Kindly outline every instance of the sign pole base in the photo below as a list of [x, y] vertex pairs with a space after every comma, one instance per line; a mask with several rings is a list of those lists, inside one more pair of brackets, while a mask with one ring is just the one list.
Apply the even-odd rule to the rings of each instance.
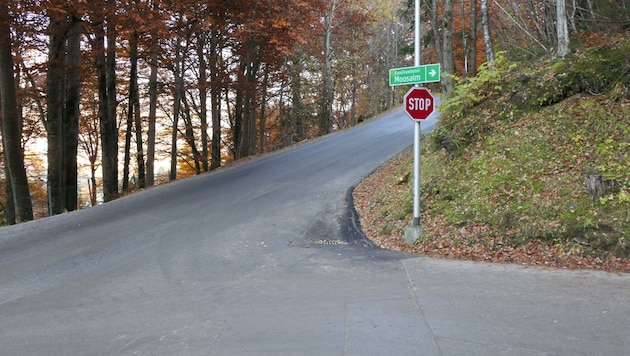
[[411, 245], [417, 241], [422, 239], [424, 234], [422, 227], [418, 225], [413, 225], [415, 226], [409, 226], [404, 229], [404, 238], [407, 243]]

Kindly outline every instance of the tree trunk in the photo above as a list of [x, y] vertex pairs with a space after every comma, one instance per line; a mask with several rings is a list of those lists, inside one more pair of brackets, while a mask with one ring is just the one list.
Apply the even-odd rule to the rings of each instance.
[[259, 147], [258, 152], [261, 154], [265, 152], [265, 133], [266, 117], [267, 95], [267, 90], [269, 74], [269, 70], [266, 66], [264, 70], [264, 75], [263, 82], [261, 90], [262, 90], [262, 94], [260, 108], [259, 131]]
[[[136, 150], [137, 181], [138, 187], [139, 189], [145, 188], [146, 184], [145, 164], [143, 148], [142, 123], [142, 120], [140, 112], [140, 107], [139, 92], [137, 80], [137, 73], [135, 82], [134, 80], [135, 88], [135, 97], [133, 98], [134, 106], [134, 120], [135, 128]], [[137, 47], [138, 34], [134, 32], [135, 43], [135, 53], [132, 52], [132, 62], [136, 62], [136, 74], [137, 72], [137, 62], [138, 58]]]
[[222, 84], [219, 75], [219, 33], [214, 27], [211, 32], [210, 64], [211, 88], [211, 104], [212, 126], [212, 133], [211, 164], [210, 169], [215, 169], [221, 167], [221, 108], [220, 108]]
[[95, 118], [90, 115], [81, 136], [81, 143], [84, 150], [88, 157], [90, 164], [90, 176], [88, 180], [88, 185], [90, 196], [90, 205], [94, 207], [97, 203], [97, 190], [96, 173], [97, 169], [96, 160], [97, 162], [99, 148], [98, 117]]
[[291, 80], [291, 105], [292, 109], [291, 113], [292, 119], [294, 124], [290, 126], [293, 131], [291, 137], [291, 142], [293, 139], [300, 141], [306, 138], [306, 121], [305, 108], [302, 99], [302, 79], [301, 74], [303, 70], [302, 58], [301, 54], [294, 54], [290, 70]]
[[63, 151], [62, 155], [63, 165], [63, 175], [64, 209], [67, 211], [73, 211], [77, 209], [78, 203], [78, 166], [77, 162], [81, 88], [81, 20], [77, 17], [71, 17], [71, 21], [66, 44], [67, 65], [66, 88], [66, 95], [63, 122], [62, 124], [63, 140]]
[[324, 134], [332, 132], [334, 91], [332, 67], [333, 58], [332, 43], [332, 37], [335, 24], [335, 15], [340, 5], [340, 0], [331, 0], [324, 20], [326, 28], [325, 31], [325, 46], [324, 59], [325, 63], [324, 74], [324, 89], [322, 97], [322, 107], [320, 115], [320, 131]]
[[182, 95], [182, 100], [184, 107], [184, 112], [182, 116], [184, 120], [186, 140], [192, 152], [194, 162], [195, 174], [200, 175], [202, 167], [200, 162], [201, 160], [201, 155], [199, 151], [196, 146], [196, 141], [195, 139], [192, 121], [190, 113], [190, 108], [185, 94]]
[[239, 131], [240, 135], [238, 139], [239, 143], [237, 147], [237, 159], [249, 156], [251, 148], [251, 143], [250, 139], [252, 134], [251, 131], [251, 123], [252, 119], [251, 112], [251, 99], [247, 88], [242, 91], [242, 106], [240, 109], [241, 114], [241, 118], [240, 122], [241, 130]]
[[[461, 22], [461, 31], [460, 35], [462, 39], [461, 48], [462, 46], [462, 68], [463, 66], [462, 75], [462, 79], [464, 80], [469, 77], [469, 56], [470, 48], [468, 43], [469, 39], [469, 33], [466, 29], [466, 13], [465, 0], [460, 0]], [[472, 23], [471, 23], [469, 28], [472, 28]]]
[[200, 107], [201, 135], [201, 160], [203, 171], [206, 172], [209, 170], [208, 147], [208, 141], [207, 94], [208, 89], [207, 78], [207, 69], [206, 58], [204, 52], [204, 48], [206, 41], [206, 30], [200, 29], [197, 34], [197, 55], [199, 62], [199, 81], [198, 85], [199, 87]]
[[237, 158], [247, 157], [256, 153], [256, 100], [257, 76], [262, 62], [263, 44], [257, 43], [255, 39], [248, 39], [247, 52], [241, 59], [241, 83], [245, 84], [238, 87], [241, 92], [241, 101], [237, 100], [237, 113], [240, 108], [241, 129], [239, 132], [240, 136], [238, 139], [239, 143], [237, 147]]
[[104, 137], [107, 139], [102, 139], [104, 151], [106, 152], [106, 156], [102, 161], [108, 161], [107, 165], [103, 162], [103, 167], [107, 166], [106, 171], [104, 168], [103, 178], [104, 182], [103, 185], [108, 187], [105, 201], [114, 200], [118, 195], [118, 137], [117, 108], [116, 59], [116, 43], [117, 33], [112, 20], [113, 16], [108, 17], [107, 42], [108, 42], [107, 55], [107, 87], [108, 95], [107, 100], [108, 120], [105, 124]]
[[178, 124], [181, 107], [181, 104], [183, 92], [183, 60], [181, 57], [180, 41], [177, 41], [176, 48], [176, 60], [174, 69], [175, 85], [173, 98], [174, 102], [173, 109], [173, 117], [171, 137], [171, 156], [169, 180], [173, 181], [177, 179], [178, 150], [177, 146], [178, 134]]
[[477, 74], [477, 28], [478, 30], [477, 21], [478, 13], [477, 8], [478, 0], [471, 0], [470, 28], [469, 34], [470, 44], [468, 75], [470, 77], [475, 77]]
[[[452, 36], [453, 36], [453, 11], [452, 0], [445, 0], [444, 5], [442, 26], [443, 38], [443, 71], [447, 74], [455, 75], [455, 71], [454, 52]], [[451, 97], [453, 93], [455, 84], [453, 78], [448, 75], [443, 77], [443, 84], [446, 96]]]
[[[105, 124], [108, 120], [107, 99], [106, 70], [105, 64], [106, 60], [105, 47], [104, 43], [105, 39], [104, 29], [100, 24], [95, 30], [95, 39], [93, 42], [93, 49], [95, 60], [94, 60], [97, 73], [98, 106], [99, 128], [99, 132], [101, 139], [101, 159], [105, 158], [104, 146], [102, 144], [102, 140], [104, 137], [103, 129], [105, 128]], [[103, 174], [106, 168], [102, 168]], [[103, 188], [104, 192], [105, 194], [105, 188]]]
[[96, 168], [96, 156], [91, 156], [90, 159], [90, 177], [88, 183], [89, 188], [91, 185], [90, 196], [90, 202], [91, 206], [95, 206], [97, 203], [97, 193], [96, 188], [97, 190], [96, 173], [97, 169]]
[[493, 44], [489, 23], [489, 19], [488, 8], [487, 4], [488, 0], [481, 0], [481, 10], [482, 20], [483, 36], [485, 49], [486, 59], [488, 62], [492, 62], [495, 60]]
[[358, 91], [359, 81], [359, 74], [357, 70], [357, 64], [354, 60], [351, 65], [351, 71], [352, 75], [350, 92], [350, 119], [349, 126], [353, 126], [357, 124], [357, 116], [356, 118], [357, 108]]
[[[12, 186], [10, 179], [10, 173], [6, 164], [4, 166], [4, 173], [6, 178], [5, 187], [6, 200], [6, 204], [3, 208], [4, 213], [4, 217], [7, 224], [12, 225], [16, 224], [16, 216], [15, 203], [13, 195]], [[0, 132], [2, 132], [2, 115], [0, 111]], [[5, 162], [7, 161], [5, 156]]]
[[221, 131], [222, 127], [221, 122], [221, 112], [220, 108], [221, 98], [221, 83], [213, 84], [211, 96], [212, 116], [212, 131], [211, 164], [210, 169], [216, 169], [220, 167], [222, 159], [221, 149], [222, 145], [221, 143], [222, 135]]
[[66, 16], [50, 10], [49, 19], [49, 45], [47, 79], [47, 117], [46, 121], [47, 141], [47, 157], [48, 161], [47, 178], [48, 212], [50, 216], [63, 213], [64, 208], [63, 173], [63, 134], [62, 130], [64, 102], [64, 82], [65, 30]]
[[[244, 67], [243, 59], [240, 62], [237, 77], [238, 75], [234, 96], [234, 109], [233, 114], [230, 114], [233, 148], [233, 156], [234, 160], [242, 159], [241, 150], [241, 143], [243, 135], [243, 130], [244, 112], [243, 114], [245, 90]], [[231, 101], [226, 91], [226, 102]]]
[[[125, 136], [124, 151], [123, 166], [122, 191], [126, 193], [129, 189], [129, 183], [131, 147], [131, 143], [133, 124], [133, 104], [132, 100], [133, 82], [132, 76], [134, 75], [131, 72], [129, 82], [129, 99], [127, 108], [126, 123]], [[130, 65], [133, 67], [133, 64]]]
[[94, 47], [95, 65], [97, 69], [98, 95], [99, 97], [98, 110], [101, 147], [102, 172], [103, 176], [103, 198], [105, 202], [115, 198], [117, 191], [117, 182], [115, 191], [111, 183], [111, 166], [113, 162], [109, 159], [108, 148], [111, 144], [108, 135], [108, 130], [111, 130], [110, 125], [113, 120], [109, 118], [108, 102], [107, 75], [105, 45], [105, 34], [103, 25], [99, 25], [96, 31], [96, 37], [93, 43]]
[[127, 118], [127, 125], [125, 145], [125, 151], [123, 181], [123, 191], [129, 190], [129, 178], [130, 170], [132, 130], [135, 130], [136, 146], [137, 183], [139, 188], [144, 188], [145, 184], [144, 164], [142, 138], [142, 129], [140, 111], [138, 81], [137, 69], [138, 67], [138, 32], [133, 32], [130, 36], [129, 44], [130, 64], [129, 87], [129, 98]]
[[[118, 127], [116, 117], [117, 102], [116, 97], [116, 60], [116, 32], [112, 14], [104, 17], [107, 24], [107, 50], [105, 50], [105, 23], [99, 24], [97, 29], [96, 50], [96, 64], [99, 72], [98, 76], [99, 96], [99, 113], [101, 141], [103, 186], [103, 198], [105, 202], [115, 199], [118, 195]], [[115, 0], [106, 0], [106, 10], [111, 14], [115, 11]]]
[[7, 2], [1, 2], [0, 7], [0, 101], [2, 105], [2, 140], [5, 152], [6, 163], [9, 173], [10, 182], [14, 196], [13, 196], [16, 212], [16, 222], [22, 222], [34, 219], [32, 205], [24, 161], [24, 154], [21, 144], [21, 119], [18, 115], [17, 97], [13, 72], [13, 60], [11, 48], [10, 24], [11, 20], [8, 11]]
[[158, 62], [158, 39], [156, 33], [151, 33], [151, 55], [149, 65], [150, 65], [149, 88], [149, 107], [148, 120], [147, 143], [146, 181], [146, 186], [150, 187], [154, 185], [155, 173], [154, 169], [155, 165], [156, 126], [157, 108], [157, 84]]
[[566, 57], [569, 53], [569, 39], [565, 0], [556, 0], [556, 7], [557, 19], [556, 26], [557, 30], [558, 50], [558, 57], [562, 58]]
[[47, 78], [47, 117], [45, 124], [48, 136], [48, 172], [47, 176], [48, 206], [49, 215], [54, 215], [69, 211], [76, 210], [78, 197], [77, 163], [79, 116], [80, 116], [81, 66], [81, 58], [80, 37], [81, 31], [80, 18], [50, 11], [49, 40], [49, 54]]

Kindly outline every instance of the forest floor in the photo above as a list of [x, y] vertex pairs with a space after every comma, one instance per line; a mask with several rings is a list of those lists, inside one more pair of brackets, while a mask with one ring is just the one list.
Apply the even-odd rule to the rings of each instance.
[[398, 204], [401, 196], [409, 193], [407, 185], [398, 183], [406, 177], [400, 175], [401, 167], [408, 167], [413, 159], [413, 150], [409, 148], [379, 168], [355, 187], [353, 194], [354, 206], [359, 216], [362, 231], [373, 243], [382, 248], [438, 258], [533, 265], [567, 269], [595, 269], [611, 271], [630, 272], [630, 259], [610, 257], [605, 259], [584, 254], [585, 246], [573, 241], [567, 243], [558, 241], [544, 242], [538, 239], [516, 247], [505, 244], [501, 237], [489, 238], [486, 233], [491, 227], [481, 223], [462, 226], [450, 223], [444, 218], [431, 216], [430, 212], [421, 213], [421, 227], [428, 238], [409, 244], [404, 240], [403, 233], [405, 227], [411, 226], [412, 214], [391, 220], [377, 205]]

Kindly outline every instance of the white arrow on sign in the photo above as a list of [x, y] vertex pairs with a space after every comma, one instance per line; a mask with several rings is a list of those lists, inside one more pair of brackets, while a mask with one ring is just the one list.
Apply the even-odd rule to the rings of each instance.
[[429, 73], [430, 76], [433, 77], [437, 74], [435, 70], [433, 69], [431, 69], [431, 71]]

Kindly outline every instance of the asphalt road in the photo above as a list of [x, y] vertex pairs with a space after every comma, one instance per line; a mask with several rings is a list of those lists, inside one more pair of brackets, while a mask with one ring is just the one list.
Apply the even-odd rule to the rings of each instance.
[[[435, 260], [375, 249], [354, 228], [355, 222], [347, 203], [348, 189], [388, 159], [413, 143], [413, 124], [399, 109], [381, 118], [295, 148], [210, 173], [152, 189], [100, 206], [51, 218], [0, 229], [0, 355], [492, 355], [621, 355], [630, 352], [628, 327], [630, 323], [630, 278], [626, 275], [579, 271], [571, 272], [512, 266]], [[322, 240], [348, 244], [320, 244]], [[435, 119], [422, 126], [429, 130]]]
[[[0, 230], [0, 353], [32, 355], [59, 354], [235, 354], [268, 352], [272, 354], [312, 349], [309, 343], [327, 345], [340, 353], [340, 346], [328, 340], [344, 341], [343, 329], [322, 327], [343, 315], [345, 292], [361, 299], [374, 297], [359, 289], [350, 291], [341, 276], [362, 268], [319, 246], [318, 240], [351, 240], [354, 244], [365, 245], [348, 234], [347, 190], [392, 156], [412, 144], [412, 122], [399, 110], [375, 121], [284, 151], [200, 176], [155, 188], [97, 207]], [[319, 316], [318, 324], [302, 325], [303, 316], [312, 314]], [[372, 278], [369, 271], [359, 271], [366, 278]], [[310, 335], [307, 342], [298, 336]]]

